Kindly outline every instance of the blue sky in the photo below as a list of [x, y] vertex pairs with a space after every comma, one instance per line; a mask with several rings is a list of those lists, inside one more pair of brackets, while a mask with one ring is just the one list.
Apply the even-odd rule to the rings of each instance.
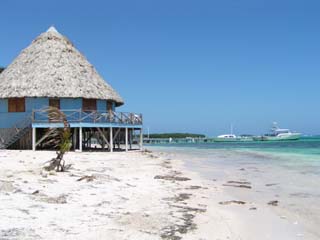
[[0, 24], [1, 28], [0, 47], [0, 65], [6, 66], [38, 35], [53, 24], [62, 34], [66, 35], [97, 69], [102, 76], [122, 95], [126, 103], [119, 111], [143, 112], [145, 120], [145, 127], [149, 127], [151, 132], [192, 132], [203, 133], [211, 136], [228, 132], [230, 123], [233, 123], [237, 134], [246, 133], [258, 134], [267, 131], [272, 122], [276, 121], [283, 127], [287, 127], [307, 134], [320, 133], [320, 80], [320, 1], [268, 0], [226, 0], [222, 1], [190, 0], [154, 0], [84, 1], [2, 0], [1, 5]]

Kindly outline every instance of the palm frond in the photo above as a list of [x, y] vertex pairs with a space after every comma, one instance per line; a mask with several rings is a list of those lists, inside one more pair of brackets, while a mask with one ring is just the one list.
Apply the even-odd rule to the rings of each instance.
[[71, 135], [70, 126], [69, 124], [66, 116], [62, 111], [55, 107], [49, 107], [47, 110], [48, 114], [48, 118], [50, 122], [62, 122], [63, 124], [63, 128], [49, 128], [46, 134], [47, 135], [47, 139], [44, 144], [45, 146], [49, 146], [55, 149], [57, 149], [57, 157], [51, 160], [50, 165], [46, 168], [49, 169], [56, 169], [56, 171], [64, 171], [64, 167], [65, 163], [63, 159], [64, 154], [69, 151], [70, 151], [72, 145], [71, 140]]

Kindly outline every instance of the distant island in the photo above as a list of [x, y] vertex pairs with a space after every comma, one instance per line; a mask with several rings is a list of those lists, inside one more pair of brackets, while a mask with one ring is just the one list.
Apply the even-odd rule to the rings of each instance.
[[[205, 138], [206, 136], [202, 134], [185, 133], [154, 133], [149, 135], [149, 138], [190, 138]], [[148, 135], [144, 135], [145, 138], [148, 138]]]

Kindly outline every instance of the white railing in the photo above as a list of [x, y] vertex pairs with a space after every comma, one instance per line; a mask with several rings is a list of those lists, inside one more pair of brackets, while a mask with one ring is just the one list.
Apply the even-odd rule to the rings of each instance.
[[[117, 124], [138, 125], [142, 125], [143, 121], [142, 114], [130, 113], [120, 112], [116, 112], [110, 111], [112, 112], [90, 111], [83, 111], [82, 109], [68, 110], [64, 110], [60, 110], [65, 114], [67, 119], [69, 123], [113, 123]], [[58, 123], [63, 121], [60, 119], [49, 120], [48, 113], [48, 109], [37, 109], [32, 111], [32, 123]]]

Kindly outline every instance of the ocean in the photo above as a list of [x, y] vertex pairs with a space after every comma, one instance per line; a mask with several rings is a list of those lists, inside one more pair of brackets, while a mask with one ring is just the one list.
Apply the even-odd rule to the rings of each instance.
[[270, 201], [279, 201], [278, 207], [269, 207], [277, 214], [283, 218], [286, 218], [294, 224], [298, 224], [311, 236], [315, 237], [311, 239], [320, 239], [320, 231], [318, 227], [320, 223], [320, 137], [306, 137], [296, 141], [266, 142], [242, 142], [191, 144], [169, 144], [146, 146], [148, 148], [178, 156], [183, 159], [186, 167], [199, 173], [202, 177], [222, 184], [228, 181], [246, 181], [250, 182], [252, 187], [251, 191], [239, 191], [232, 188], [226, 188], [227, 192], [236, 199], [252, 202], [259, 204], [266, 204]]

